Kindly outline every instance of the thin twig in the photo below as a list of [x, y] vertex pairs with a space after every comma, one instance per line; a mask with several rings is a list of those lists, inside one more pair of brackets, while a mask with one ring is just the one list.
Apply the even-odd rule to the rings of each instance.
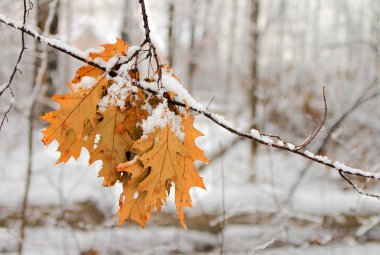
[[[379, 96], [380, 93], [374, 93], [367, 97], [366, 98], [366, 94], [377, 84], [378, 81], [377, 78], [369, 85], [355, 101], [335, 122], [331, 127], [327, 133], [321, 144], [318, 148], [316, 154], [321, 154], [330, 139], [332, 135], [341, 124], [357, 109], [362, 105], [367, 102]], [[304, 166], [299, 175], [298, 180], [290, 189], [288, 196], [284, 203], [284, 207], [288, 206], [287, 205], [293, 197], [298, 187], [306, 174], [307, 170], [311, 167], [312, 161], [310, 161]]]
[[258, 253], [267, 249], [271, 247], [277, 240], [278, 239], [273, 238], [268, 241], [256, 247], [255, 248], [252, 253], [254, 255], [258, 254]]
[[[30, 183], [31, 169], [31, 165], [32, 157], [31, 159], [32, 152], [33, 140], [32, 133], [33, 129], [31, 121], [31, 114], [29, 114], [28, 143], [28, 154], [27, 173], [25, 187], [24, 195], [22, 203], [21, 218], [20, 233], [20, 237], [18, 245], [18, 254], [21, 255], [23, 254], [23, 246], [25, 237], [26, 217], [26, 211], [28, 202], [28, 198]], [[26, 48], [25, 43], [24, 31], [21, 31], [22, 37], [21, 35], [22, 41], [22, 48], [19, 55], [18, 59], [11, 76], [8, 88], [10, 88], [11, 83], [13, 79], [14, 75], [18, 69], [18, 66], [21, 61], [24, 52]], [[27, 9], [27, 5], [26, 0], [23, 0], [24, 9], [23, 10], [23, 26], [25, 26], [27, 16], [29, 12], [33, 6], [29, 0], [29, 9]], [[12, 98], [14, 98], [13, 92], [11, 94]], [[1, 125], [0, 128], [1, 130]]]
[[324, 109], [324, 117], [321, 123], [318, 128], [316, 126], [313, 131], [308, 137], [305, 142], [300, 145], [296, 146], [296, 148], [297, 150], [302, 149], [309, 145], [316, 137], [317, 135], [320, 131], [325, 123], [327, 116], [328, 111], [326, 99], [325, 92], [325, 86], [323, 86], [323, 91]]
[[155, 60], [157, 68], [158, 76], [158, 85], [160, 89], [161, 87], [160, 82], [162, 82], [162, 73], [160, 61], [159, 57], [157, 53], [157, 50], [155, 46], [152, 42], [150, 35], [150, 30], [149, 25], [147, 11], [146, 13], [145, 1], [143, 0], [139, 0], [139, 5], [140, 3], [142, 13], [143, 21], [143, 26], [145, 30], [145, 38], [144, 43], [148, 43], [150, 48], [151, 49], [153, 53], [153, 57]]
[[[23, 54], [26, 49], [25, 44], [25, 40], [24, 31], [21, 30], [21, 49], [17, 59], [17, 61], [10, 76], [7, 84], [0, 92], [0, 97], [2, 96], [4, 92], [8, 90], [10, 91], [11, 99], [10, 105], [6, 112], [4, 114], [2, 120], [0, 124], [0, 132], [2, 128], [5, 120], [8, 120], [7, 114], [12, 110], [14, 98], [15, 97], [13, 91], [11, 87], [13, 80], [17, 71], [21, 71], [19, 69], [19, 65], [23, 56]], [[23, 0], [23, 8], [24, 6], [23, 13], [23, 25], [24, 27], [26, 23], [26, 19], [30, 10], [32, 9], [33, 5], [29, 0], [29, 7], [27, 7], [27, 5], [26, 0]]]
[[367, 192], [360, 188], [356, 185], [341, 172], [343, 171], [339, 171], [340, 176], [349, 184], [359, 193], [363, 195], [370, 196], [368, 197], [373, 197], [379, 199], [380, 199], [380, 195], [378, 194], [371, 193]]
[[210, 100], [206, 107], [206, 109], [207, 111], [213, 102], [216, 96], [214, 95]]

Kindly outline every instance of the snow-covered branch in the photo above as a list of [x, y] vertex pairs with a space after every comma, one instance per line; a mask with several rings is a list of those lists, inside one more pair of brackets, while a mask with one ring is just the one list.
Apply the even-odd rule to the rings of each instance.
[[[196, 102], [187, 91], [179, 83], [168, 86], [162, 81], [163, 87], [152, 86], [151, 84], [142, 82], [138, 84], [136, 83], [132, 85], [154, 94], [162, 94], [165, 92], [173, 92], [176, 96], [176, 100], [167, 100], [172, 104], [190, 109], [201, 114], [223, 128], [234, 134], [254, 141], [264, 145], [293, 153], [320, 164], [335, 169], [338, 173], [359, 176], [371, 179], [380, 180], [380, 174], [351, 167], [337, 161], [334, 161], [325, 156], [316, 155], [297, 146], [283, 140], [279, 137], [270, 136], [253, 129], [249, 133], [235, 127], [221, 116], [210, 112], [202, 105]], [[11, 27], [18, 29], [31, 36], [43, 43], [45, 43], [54, 48], [69, 55], [74, 58], [100, 69], [108, 72], [108, 74], [114, 77], [118, 76], [123, 77], [122, 72], [119, 71], [120, 65], [116, 65], [110, 71], [108, 66], [97, 63], [87, 57], [85, 53], [57, 39], [53, 39], [40, 35], [37, 31], [22, 24], [22, 23], [13, 21], [0, 13], [0, 22], [4, 23]]]

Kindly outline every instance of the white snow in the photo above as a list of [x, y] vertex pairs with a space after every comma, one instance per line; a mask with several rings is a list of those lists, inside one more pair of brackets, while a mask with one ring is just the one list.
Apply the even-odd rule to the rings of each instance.
[[295, 150], [295, 145], [291, 144], [292, 143], [287, 143], [287, 147], [291, 150]]
[[275, 142], [270, 137], [265, 135], [261, 135], [261, 141], [264, 141], [262, 142], [269, 144], [267, 145], [271, 145]]
[[140, 46], [130, 46], [129, 45], [128, 50], [125, 56], [121, 56], [119, 60], [119, 63], [124, 63], [119, 67], [118, 72], [122, 76], [124, 76], [128, 74], [128, 71], [132, 69], [133, 65], [135, 65], [135, 60], [130, 58], [140, 49]]
[[380, 174], [378, 173], [373, 173], [361, 170], [361, 169], [354, 168], [347, 166], [344, 164], [337, 161], [333, 164], [337, 170], [341, 170], [345, 173], [351, 174], [354, 175], [360, 175], [366, 177], [373, 177], [377, 179], [378, 180], [380, 180]]
[[85, 76], [81, 78], [80, 82], [76, 83], [73, 84], [74, 92], [77, 92], [79, 89], [84, 90], [88, 90], [90, 89], [96, 84], [97, 80], [93, 77], [87, 76]]
[[307, 150], [303, 153], [305, 153], [305, 155], [310, 157], [313, 158], [316, 156], [311, 152]]
[[331, 162], [331, 160], [326, 156], [319, 155], [315, 155], [314, 158], [324, 163], [325, 164], [330, 164]]
[[227, 120], [226, 120], [224, 116], [217, 114], [213, 113], [215, 114], [211, 114], [213, 118], [217, 121], [217, 123], [225, 125], [225, 126], [233, 128], [233, 124]]
[[98, 57], [94, 59], [92, 59], [92, 63], [93, 62], [99, 65], [100, 66], [104, 67], [105, 68], [106, 68], [107, 62], [102, 59], [103, 58]]
[[162, 69], [162, 83], [163, 87], [166, 91], [167, 92], [172, 92], [175, 94], [175, 98], [189, 106], [197, 110], [201, 111], [205, 110], [205, 107], [201, 104], [197, 102], [181, 84], [173, 75], [172, 73], [165, 69]]
[[107, 71], [113, 70], [111, 69], [116, 65], [119, 60], [119, 58], [115, 56], [113, 57], [112, 57], [106, 62], [105, 67]]
[[126, 57], [125, 57], [127, 60], [133, 56], [134, 53], [135, 55], [136, 51], [138, 51], [140, 48], [140, 46], [129, 46], [128, 49]]
[[254, 129], [251, 129], [250, 133], [253, 138], [254, 136], [254, 138], [263, 142], [269, 145], [275, 144], [274, 143], [273, 139], [266, 135], [261, 135], [258, 130]]
[[252, 128], [250, 132], [253, 137], [259, 140], [261, 139], [261, 135], [258, 130], [254, 129], [253, 130]]
[[164, 102], [160, 104], [153, 110], [151, 115], [145, 120], [143, 120], [142, 124], [143, 134], [142, 139], [146, 139], [150, 133], [154, 132], [156, 128], [163, 128], [170, 125], [172, 131], [175, 133], [179, 140], [183, 141], [185, 135], [183, 129], [182, 121], [181, 117], [177, 115], [173, 112], [169, 110], [166, 99]]
[[111, 77], [107, 77], [109, 78], [114, 82], [111, 86], [107, 88], [107, 95], [106, 95], [100, 100], [98, 104], [100, 112], [101, 111], [105, 111], [108, 107], [117, 106], [122, 110], [125, 109], [126, 102], [126, 98], [132, 94], [132, 92], [136, 92], [137, 88], [130, 85], [130, 81], [126, 79], [119, 76], [117, 76], [113, 78]]

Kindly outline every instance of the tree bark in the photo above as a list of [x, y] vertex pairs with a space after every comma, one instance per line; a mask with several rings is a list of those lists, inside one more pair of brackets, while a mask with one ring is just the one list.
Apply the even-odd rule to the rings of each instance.
[[174, 63], [174, 43], [175, 45], [174, 38], [174, 22], [175, 6], [173, 2], [173, 0], [169, 0], [168, 13], [168, 62], [169, 66], [173, 67]]
[[123, 16], [121, 32], [121, 39], [125, 41], [130, 42], [130, 32], [128, 28], [130, 27], [130, 18], [131, 14], [130, 9], [130, 0], [124, 0], [124, 5]]
[[[18, 246], [18, 254], [22, 255], [24, 249], [25, 229], [27, 225], [27, 214], [29, 193], [32, 180], [33, 154], [33, 135], [35, 114], [41, 114], [36, 112], [37, 110], [37, 98], [39, 93], [33, 93], [38, 83], [41, 85], [46, 84], [52, 84], [52, 74], [57, 68], [57, 52], [55, 51], [47, 52], [47, 45], [41, 48], [41, 44], [37, 41], [35, 41], [35, 50], [40, 54], [34, 59], [33, 74], [32, 96], [28, 100], [32, 100], [30, 105], [28, 105], [29, 109], [27, 109], [28, 113], [28, 124], [27, 135], [28, 139], [27, 146], [27, 163], [25, 187], [22, 203], [19, 235], [20, 235]], [[57, 33], [58, 29], [58, 0], [53, 0], [56, 2], [47, 2], [37, 1], [36, 6], [37, 24], [41, 31], [52, 34]], [[46, 65], [44, 66], [44, 70], [40, 70], [42, 67], [42, 61], [46, 61]], [[46, 59], [42, 59], [43, 54], [42, 51], [46, 51]], [[51, 85], [51, 88], [50, 93], [54, 93], [54, 87]], [[49, 12], [53, 11], [53, 13]]]
[[196, 20], [196, 14], [198, 9], [197, 6], [197, 0], [193, 0], [191, 6], [192, 13], [191, 15], [190, 36], [190, 45], [189, 49], [190, 57], [188, 68], [188, 90], [191, 95], [193, 95], [194, 89], [194, 75], [196, 67], [196, 57], [197, 59], [195, 48], [195, 40]]
[[[250, 93], [249, 94], [249, 101], [251, 110], [251, 114], [252, 128], [257, 130], [257, 121], [256, 119], [257, 115], [256, 111], [257, 111], [258, 98], [257, 97], [257, 91], [259, 87], [259, 75], [258, 71], [259, 59], [259, 42], [260, 36], [258, 28], [259, 11], [260, 5], [260, 0], [251, 0], [250, 22], [251, 32], [251, 80], [252, 84]], [[253, 164], [254, 158], [257, 152], [257, 143], [252, 141], [251, 148], [251, 160]]]
[[227, 64], [229, 67], [227, 72], [226, 75], [224, 87], [225, 88], [224, 95], [224, 104], [229, 110], [229, 101], [231, 92], [232, 82], [233, 81], [232, 77], [234, 73], [233, 67], [235, 66], [234, 63], [234, 59], [235, 53], [234, 51], [235, 47], [234, 47], [236, 39], [236, 29], [238, 9], [238, 1], [233, 1], [231, 22], [230, 21], [229, 35], [230, 35], [228, 43], [228, 49]]

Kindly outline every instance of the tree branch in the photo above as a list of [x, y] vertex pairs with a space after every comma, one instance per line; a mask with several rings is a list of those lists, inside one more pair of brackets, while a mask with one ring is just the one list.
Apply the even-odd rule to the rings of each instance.
[[145, 39], [143, 43], [148, 43], [151, 50], [152, 50], [152, 54], [154, 59], [156, 63], [158, 74], [158, 85], [160, 88], [160, 83], [162, 79], [162, 73], [161, 66], [158, 54], [157, 55], [157, 50], [155, 46], [152, 42], [150, 35], [150, 30], [149, 25], [147, 11], [146, 13], [145, 1], [143, 0], [139, 0], [139, 1], [141, 8], [143, 20], [143, 26], [145, 30]]
[[[376, 173], [350, 167], [346, 166], [338, 161], [334, 162], [325, 156], [316, 155], [306, 150], [300, 150], [294, 145], [278, 138], [275, 139], [278, 141], [273, 141], [271, 137], [263, 134], [256, 130], [253, 130], [249, 133], [244, 132], [240, 129], [234, 127], [221, 116], [207, 111], [206, 108], [196, 103], [196, 101], [190, 97], [193, 104], [189, 104], [189, 98], [185, 100], [181, 99], [183, 101], [168, 100], [169, 103], [190, 109], [201, 114], [223, 128], [236, 135], [242, 137], [249, 139], [261, 144], [278, 149], [302, 156], [303, 157], [319, 164], [324, 165], [336, 170], [339, 173], [359, 176], [371, 179], [380, 180], [380, 173]], [[84, 56], [84, 53], [56, 39], [52, 39], [42, 36], [32, 29], [23, 25], [19, 25], [2, 14], [0, 14], [0, 22], [7, 24], [7, 25], [22, 31], [40, 41], [48, 45], [81, 61], [107, 72], [112, 76], [118, 76], [122, 77], [122, 74], [116, 69], [109, 70], [104, 66], [98, 64]], [[159, 88], [151, 87], [141, 83], [140, 84], [134, 83], [132, 85], [146, 91], [156, 95], [160, 92], [165, 92], [169, 91], [165, 87]]]
[[[368, 96], [366, 96], [371, 89], [378, 83], [378, 79], [376, 77], [371, 83], [361, 94], [354, 102], [334, 123], [330, 128], [327, 133], [327, 134], [318, 148], [316, 154], [320, 154], [325, 148], [329, 141], [332, 135], [336, 130], [350, 115], [352, 113], [365, 103], [379, 96], [379, 93], [374, 93]], [[297, 179], [298, 181], [292, 185], [289, 191], [288, 196], [283, 205], [286, 206], [294, 196], [295, 192], [305, 176], [306, 173], [310, 167], [312, 162], [311, 161], [302, 168]]]
[[314, 129], [312, 133], [306, 138], [305, 142], [298, 146], [296, 146], [297, 150], [304, 148], [310, 144], [313, 141], [320, 131], [325, 123], [327, 116], [328, 111], [325, 92], [325, 87], [323, 87], [323, 91], [324, 109], [324, 117], [320, 125]]
[[[11, 85], [17, 71], [20, 71], [18, 67], [21, 61], [23, 54], [26, 49], [25, 44], [25, 40], [24, 31], [21, 30], [21, 49], [17, 59], [17, 61], [9, 78], [8, 82], [4, 87], [0, 89], [0, 97], [2, 96], [5, 91], [9, 90], [11, 96], [10, 105], [9, 107], [4, 114], [0, 124], [0, 132], [2, 128], [5, 120], [8, 120], [7, 114], [12, 110], [14, 99], [14, 94]], [[26, 19], [29, 12], [32, 9], [33, 5], [29, 0], [29, 7], [27, 7], [27, 5], [26, 0], [23, 0], [23, 19], [22, 24], [24, 27], [26, 23]]]

